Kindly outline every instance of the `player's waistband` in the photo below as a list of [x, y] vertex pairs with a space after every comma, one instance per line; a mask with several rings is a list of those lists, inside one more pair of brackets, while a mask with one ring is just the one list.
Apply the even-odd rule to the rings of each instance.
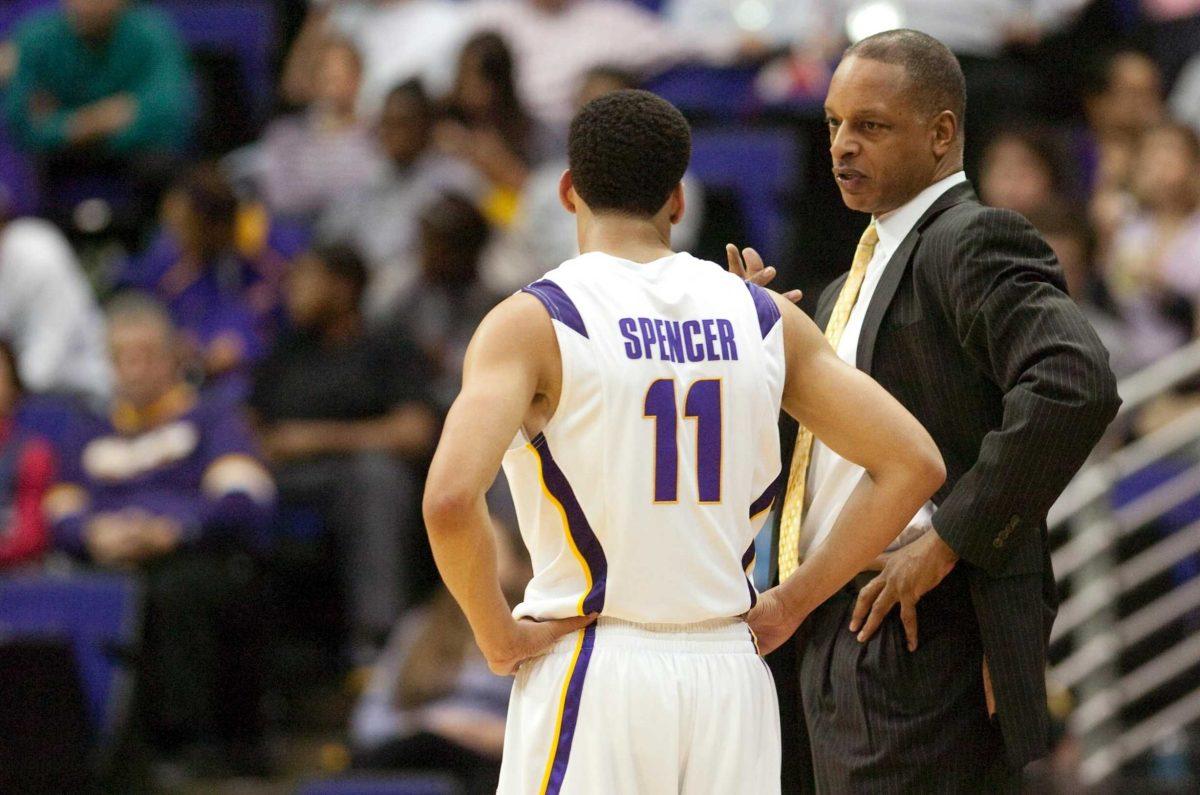
[[[754, 639], [747, 624], [740, 618], [714, 619], [696, 623], [676, 624], [640, 623], [602, 616], [593, 624], [594, 648], [623, 648], [635, 650], [676, 653], [729, 654], [758, 654]], [[548, 654], [573, 654], [577, 641], [577, 634], [573, 633], [558, 640]]]

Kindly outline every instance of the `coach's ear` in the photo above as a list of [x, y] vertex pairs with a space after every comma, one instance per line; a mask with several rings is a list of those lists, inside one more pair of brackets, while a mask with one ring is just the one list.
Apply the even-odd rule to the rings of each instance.
[[686, 210], [685, 192], [681, 181], [674, 189], [668, 199], [668, 204], [669, 212], [668, 217], [671, 224], [678, 224], [683, 217]]
[[567, 211], [572, 214], [576, 214], [580, 199], [574, 188], [572, 173], [568, 168], [561, 174], [559, 185], [559, 194], [560, 202]]

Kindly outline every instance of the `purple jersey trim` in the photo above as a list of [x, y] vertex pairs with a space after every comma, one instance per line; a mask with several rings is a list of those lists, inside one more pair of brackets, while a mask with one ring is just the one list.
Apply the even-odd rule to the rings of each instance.
[[569, 482], [554, 458], [543, 434], [538, 434], [531, 442], [539, 458], [543, 480], [548, 491], [561, 505], [566, 516], [570, 535], [589, 570], [592, 584], [582, 603], [584, 615], [601, 612], [604, 604], [607, 569], [606, 557], [598, 539], [588, 521]]
[[[742, 566], [743, 570], [747, 569], [753, 562], [755, 555], [755, 543], [752, 541], [742, 558]], [[758, 595], [748, 574], [747, 576], [747, 583], [750, 599], [750, 607], [753, 608], [757, 602]]]
[[569, 761], [576, 726], [578, 718], [585, 679], [595, 639], [595, 623], [584, 628], [581, 648], [570, 675], [563, 707], [559, 734], [549, 777], [545, 791], [546, 795], [558, 795], [561, 789]]
[[756, 308], [761, 334], [764, 339], [780, 319], [781, 315], [778, 307], [768, 291], [750, 282], [745, 282], [746, 286], [749, 291]]
[[763, 493], [751, 503], [749, 510], [749, 516], [753, 517], [761, 513], [771, 507], [781, 483], [782, 475], [782, 470], [779, 475], [775, 478]]
[[570, 298], [561, 287], [552, 281], [543, 279], [522, 288], [521, 292], [529, 293], [539, 299], [545, 307], [552, 318], [567, 326], [582, 336], [588, 338], [587, 330], [578, 309]]

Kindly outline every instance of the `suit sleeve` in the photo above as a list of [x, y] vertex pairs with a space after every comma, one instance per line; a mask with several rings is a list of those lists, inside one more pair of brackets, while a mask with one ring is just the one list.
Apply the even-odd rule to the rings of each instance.
[[976, 462], [957, 482], [935, 513], [933, 525], [944, 541], [963, 559], [995, 575], [1001, 573], [1017, 549], [1033, 540], [1050, 507], [1081, 466], [1114, 416], [1120, 403], [1105, 348], [1073, 301], [1067, 296], [1060, 270], [1049, 247], [1023, 217], [1010, 211], [987, 209], [973, 218], [945, 247], [947, 256], [939, 256], [939, 295], [964, 351], [1003, 393], [1001, 425], [985, 436]]

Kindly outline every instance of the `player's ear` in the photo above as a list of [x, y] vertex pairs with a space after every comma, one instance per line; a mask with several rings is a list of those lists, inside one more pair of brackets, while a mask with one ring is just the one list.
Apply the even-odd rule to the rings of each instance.
[[673, 190], [668, 200], [669, 210], [668, 217], [671, 224], [678, 224], [682, 218], [686, 209], [686, 204], [683, 186], [681, 181]]
[[559, 193], [560, 203], [568, 212], [573, 214], [577, 213], [577, 206], [579, 197], [574, 188], [571, 171], [567, 168], [560, 177], [559, 186]]

